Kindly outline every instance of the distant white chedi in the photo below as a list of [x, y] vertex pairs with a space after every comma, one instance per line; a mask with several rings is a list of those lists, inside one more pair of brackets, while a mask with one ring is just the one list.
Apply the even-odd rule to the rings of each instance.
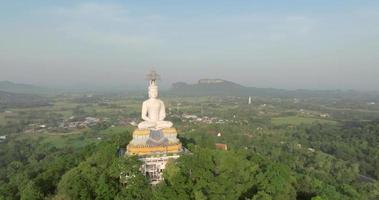
[[153, 80], [150, 80], [150, 84], [148, 90], [149, 99], [143, 102], [141, 116], [144, 121], [143, 121], [137, 125], [139, 129], [143, 129], [158, 130], [166, 128], [171, 128], [173, 125], [173, 123], [169, 121], [164, 121], [166, 115], [164, 102], [162, 100], [158, 99], [158, 87], [154, 78]]

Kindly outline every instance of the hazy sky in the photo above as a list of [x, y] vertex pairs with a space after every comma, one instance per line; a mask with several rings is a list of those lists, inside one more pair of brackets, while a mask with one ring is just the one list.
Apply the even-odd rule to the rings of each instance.
[[178, 81], [194, 82], [201, 78], [222, 78], [246, 85], [258, 87], [328, 89], [356, 89], [379, 90], [379, 0], [373, 0], [245, 0], [229, 0], [199, 1], [190, 0], [144, 1], [51, 1], [28, 0], [22, 1], [0, 0], [0, 79], [48, 86], [65, 86], [83, 84], [92, 84], [102, 86], [123, 85], [127, 87], [144, 84], [144, 75], [153, 67], [161, 74], [163, 86]]

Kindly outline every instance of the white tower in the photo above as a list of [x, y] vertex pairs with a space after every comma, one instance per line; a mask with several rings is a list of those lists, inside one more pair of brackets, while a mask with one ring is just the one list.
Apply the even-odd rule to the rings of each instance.
[[248, 104], [250, 105], [252, 103], [252, 99], [250, 95], [248, 99]]

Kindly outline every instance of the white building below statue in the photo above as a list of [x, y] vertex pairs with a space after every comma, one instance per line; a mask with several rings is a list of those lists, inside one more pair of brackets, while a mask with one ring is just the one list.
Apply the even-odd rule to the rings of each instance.
[[141, 161], [143, 161], [143, 165], [141, 167], [141, 172], [145, 175], [150, 178], [150, 182], [154, 185], [158, 183], [163, 180], [163, 172], [166, 167], [166, 165], [170, 160], [172, 161], [180, 157], [178, 156], [180, 155], [173, 155], [167, 156], [169, 155], [162, 155], [158, 157], [152, 157], [140, 158]]

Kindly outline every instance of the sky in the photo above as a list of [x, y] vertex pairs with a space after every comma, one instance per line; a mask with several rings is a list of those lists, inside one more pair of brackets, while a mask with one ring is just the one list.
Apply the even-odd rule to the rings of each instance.
[[119, 86], [127, 88], [145, 85], [144, 76], [153, 68], [162, 76], [161, 87], [169, 87], [171, 83], [179, 81], [193, 83], [202, 78], [221, 78], [248, 86], [290, 89], [336, 89], [379, 90], [379, 1], [375, 0], [236, 0], [187, 0], [105, 1], [37, 0], [11, 1], [0, 0], [0, 80], [4, 80], [53, 87], [72, 87], [80, 85], [107, 87]]

